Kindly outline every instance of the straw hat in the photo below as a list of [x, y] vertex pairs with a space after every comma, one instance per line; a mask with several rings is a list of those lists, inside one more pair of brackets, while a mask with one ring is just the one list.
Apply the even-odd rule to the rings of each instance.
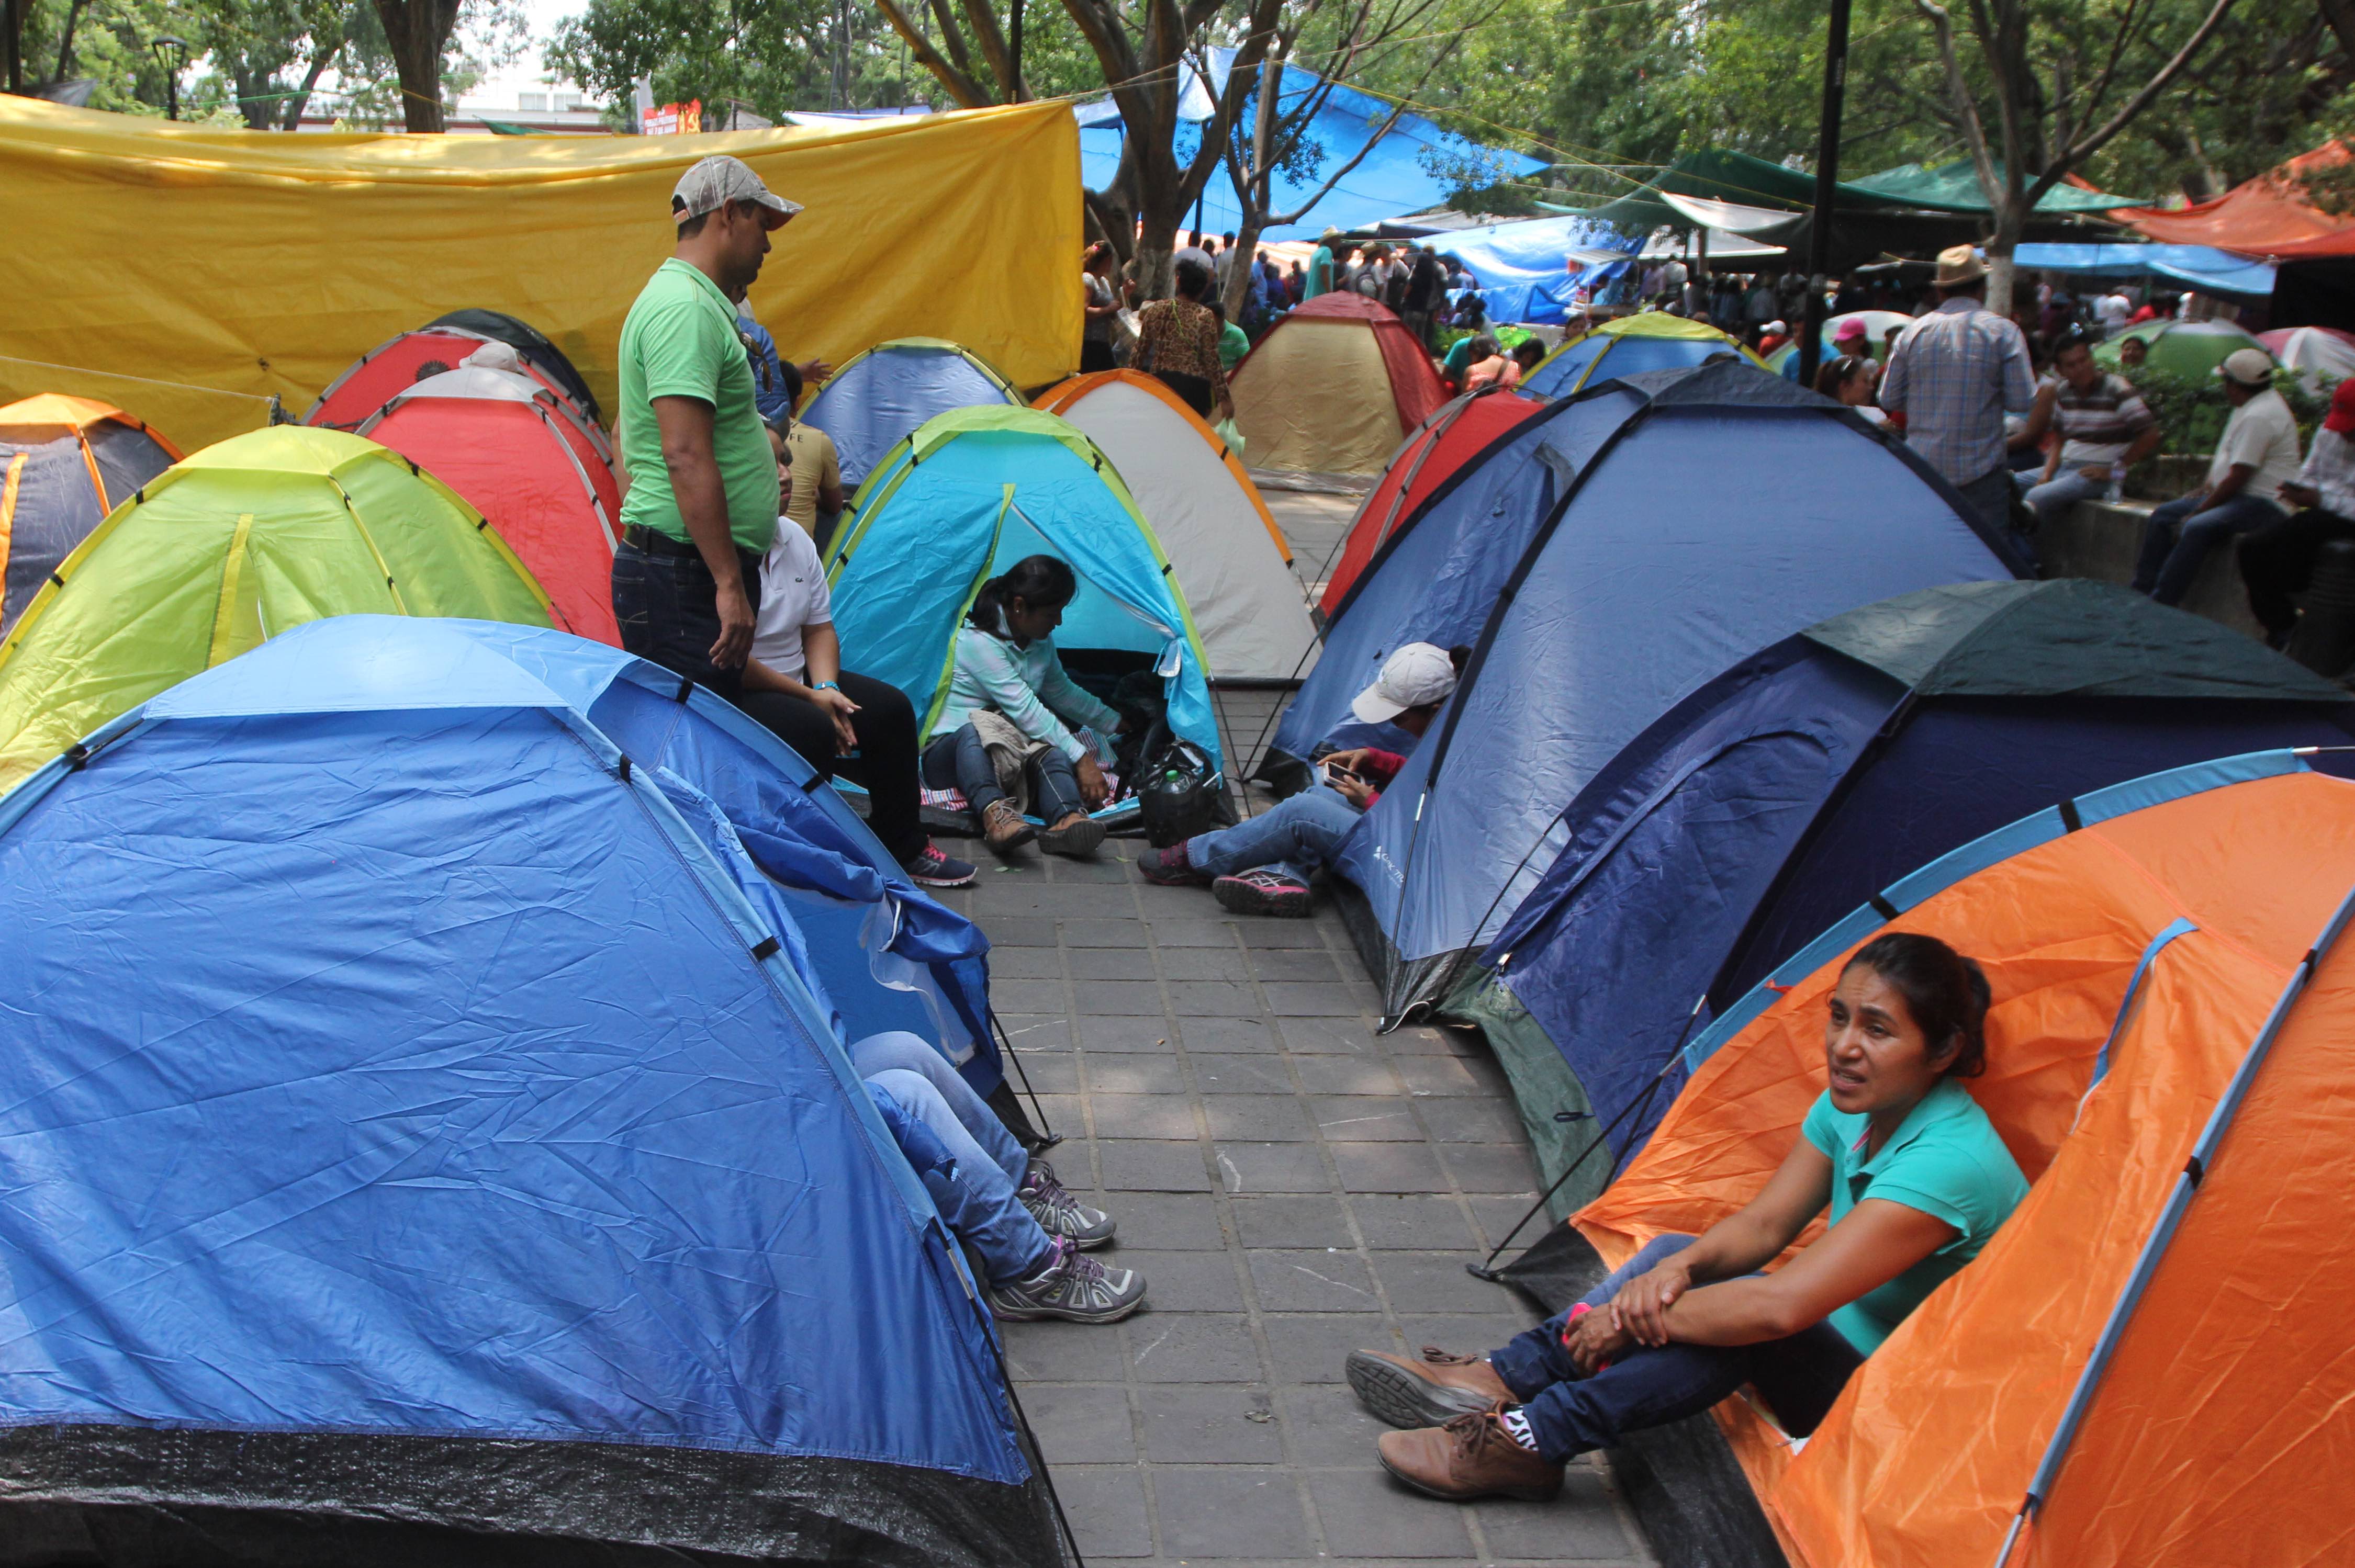
[[1943, 288], [1963, 285], [1980, 281], [1986, 276], [1987, 268], [1972, 246], [1959, 245], [1941, 251], [1937, 259], [1936, 286]]

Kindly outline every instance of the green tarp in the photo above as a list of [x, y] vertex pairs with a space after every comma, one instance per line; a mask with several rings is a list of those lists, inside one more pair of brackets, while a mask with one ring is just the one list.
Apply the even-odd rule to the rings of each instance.
[[[1993, 208], [1986, 198], [1974, 168], [1967, 160], [1938, 165], [1902, 164], [1851, 182], [1849, 187], [1906, 207], [1930, 210], [1992, 216]], [[2054, 185], [2036, 205], [2035, 212], [2042, 215], [2102, 214], [2115, 208], [2144, 205], [2144, 198], [2118, 196], [2062, 184]], [[1996, 164], [1998, 177], [2004, 176], [2004, 165]]]

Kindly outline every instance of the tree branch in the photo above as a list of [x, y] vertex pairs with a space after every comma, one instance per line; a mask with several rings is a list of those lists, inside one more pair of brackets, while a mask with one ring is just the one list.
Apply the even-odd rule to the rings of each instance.
[[896, 0], [875, 0], [880, 11], [909, 49], [912, 58], [933, 76], [960, 105], [966, 108], [986, 107], [994, 101], [986, 90], [939, 51], [915, 26]]
[[2047, 169], [2037, 184], [2030, 202], [2030, 209], [2066, 173], [2111, 141], [2173, 80], [2214, 34], [2234, 4], [2234, 0], [2217, 0], [2204, 20], [2160, 70], [2105, 123], [2066, 151], [2053, 166]]

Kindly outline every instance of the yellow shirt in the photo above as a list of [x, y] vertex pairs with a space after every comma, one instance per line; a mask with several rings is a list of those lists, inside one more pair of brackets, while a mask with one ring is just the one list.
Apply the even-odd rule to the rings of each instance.
[[841, 486], [837, 450], [826, 432], [805, 421], [795, 420], [786, 440], [792, 465], [792, 492], [784, 514], [809, 535], [815, 535], [822, 485]]

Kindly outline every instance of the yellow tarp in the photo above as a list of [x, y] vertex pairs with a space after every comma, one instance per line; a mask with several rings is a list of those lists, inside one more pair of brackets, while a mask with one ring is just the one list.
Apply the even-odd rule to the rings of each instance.
[[843, 360], [885, 338], [931, 334], [966, 344], [1024, 387], [1060, 379], [1077, 366], [1080, 327], [1081, 175], [1076, 129], [1067, 105], [1050, 103], [833, 127], [657, 137], [546, 138], [278, 133], [203, 129], [0, 96], [0, 402], [48, 390], [101, 397], [167, 429], [189, 450], [262, 424], [269, 393], [297, 416], [349, 362], [389, 337], [462, 306], [508, 311], [550, 336], [609, 404], [614, 390], [613, 352], [628, 305], [673, 244], [667, 197], [681, 171], [701, 155], [732, 153], [806, 209], [782, 232], [750, 302], [787, 357]]

